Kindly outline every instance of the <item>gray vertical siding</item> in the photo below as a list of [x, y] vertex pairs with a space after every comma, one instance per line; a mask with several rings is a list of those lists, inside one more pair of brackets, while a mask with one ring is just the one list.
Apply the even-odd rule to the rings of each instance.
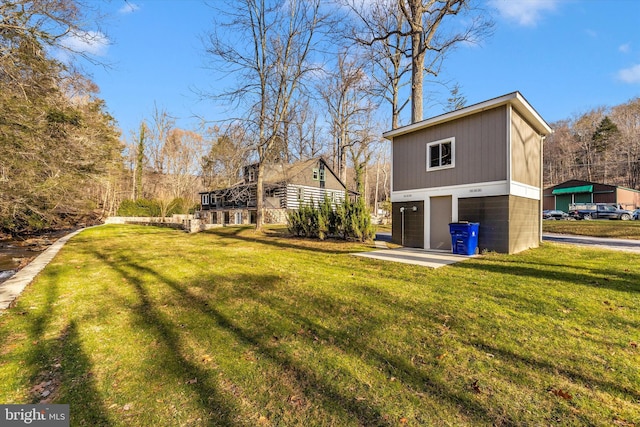
[[541, 137], [523, 117], [514, 109], [512, 113], [511, 124], [511, 150], [512, 180], [517, 182], [522, 183], [536, 187], [540, 187], [541, 183], [541, 167], [542, 145]]
[[458, 217], [460, 221], [479, 222], [478, 246], [480, 251], [487, 250], [503, 253], [509, 253], [509, 196], [495, 196], [493, 197], [465, 198], [458, 200]]
[[516, 253], [531, 248], [539, 246], [540, 239], [541, 213], [540, 201], [521, 197], [511, 196], [509, 208], [510, 221], [509, 226], [510, 230], [509, 239], [509, 253]]
[[[507, 106], [495, 108], [408, 134], [395, 137], [393, 141], [393, 191], [396, 191], [505, 180], [507, 175]], [[426, 143], [455, 136], [455, 168], [426, 172]]]
[[459, 199], [458, 209], [459, 219], [480, 223], [478, 237], [480, 250], [488, 250], [503, 253], [515, 253], [530, 248], [539, 246], [540, 234], [540, 201], [514, 196], [495, 196], [491, 197], [471, 198]]

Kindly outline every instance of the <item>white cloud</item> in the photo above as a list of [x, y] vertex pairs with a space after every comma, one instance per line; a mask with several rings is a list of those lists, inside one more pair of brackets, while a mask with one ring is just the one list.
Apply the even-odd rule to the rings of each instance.
[[618, 50], [623, 53], [628, 53], [631, 51], [631, 47], [630, 43], [626, 43], [620, 46], [619, 46]]
[[109, 45], [109, 39], [102, 33], [94, 31], [90, 31], [86, 32], [81, 32], [70, 34], [63, 39], [61, 43], [63, 47], [73, 52], [98, 56], [103, 56], [105, 55]]
[[519, 26], [535, 27], [542, 18], [543, 13], [555, 10], [559, 0], [490, 0], [489, 4], [498, 10], [501, 16], [507, 20], [516, 22]]
[[121, 7], [118, 11], [121, 14], [127, 14], [135, 12], [139, 10], [140, 6], [134, 3], [129, 2], [125, 0], [125, 5]]
[[618, 78], [624, 82], [632, 84], [640, 83], [640, 63], [629, 68], [623, 69], [618, 72]]

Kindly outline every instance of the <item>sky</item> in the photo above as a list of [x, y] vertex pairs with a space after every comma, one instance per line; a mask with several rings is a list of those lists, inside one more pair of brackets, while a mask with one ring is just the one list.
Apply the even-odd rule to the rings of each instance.
[[[457, 82], [468, 106], [518, 90], [548, 123], [570, 118], [601, 106], [615, 106], [640, 96], [640, 0], [483, 0], [483, 7], [494, 16], [495, 26], [493, 35], [478, 43], [461, 45], [447, 57], [439, 79], [450, 83]], [[151, 118], [154, 107], [165, 110], [177, 119], [177, 126], [194, 129], [200, 122], [199, 117], [212, 121], [224, 119], [230, 113], [222, 106], [197, 95], [199, 89], [221, 87], [225, 81], [206, 66], [206, 58], [201, 38], [211, 28], [214, 10], [200, 0], [113, 0], [108, 3], [107, 17], [93, 33], [95, 42], [81, 47], [109, 66], [85, 64], [84, 66], [100, 89], [98, 96], [106, 101], [107, 109], [116, 119], [125, 137], [138, 129], [142, 120]], [[443, 102], [429, 102], [425, 106], [424, 119], [443, 113]], [[427, 85], [426, 89], [436, 89], [445, 101], [448, 94], [438, 85]], [[77, 42], [69, 38], [69, 45]]]

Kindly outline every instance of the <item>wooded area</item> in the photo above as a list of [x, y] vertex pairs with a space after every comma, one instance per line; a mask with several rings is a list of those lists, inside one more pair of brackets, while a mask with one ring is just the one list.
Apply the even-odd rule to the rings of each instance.
[[71, 66], [53, 58], [51, 52], [68, 48], [63, 44], [64, 36], [73, 32], [91, 37], [80, 25], [88, 8], [70, 1], [12, 1], [0, 3], [0, 142], [0, 232], [18, 233], [97, 220], [114, 201], [113, 196], [122, 171], [121, 144], [113, 119], [107, 112], [104, 102], [95, 96], [97, 89], [95, 85]]
[[555, 132], [545, 140], [544, 151], [544, 186], [548, 187], [572, 179], [577, 179], [627, 187], [633, 189], [640, 189], [640, 98], [635, 98], [623, 104], [612, 107], [600, 107], [566, 120], [559, 121], [551, 125]]
[[[437, 98], [447, 112], [464, 107], [466, 100], [458, 82], [437, 82], [434, 88], [424, 86], [425, 75], [437, 79], [448, 53], [460, 43], [475, 43], [492, 34], [493, 22], [474, 0], [382, 0], [375, 3], [347, 0], [329, 4], [318, 0], [246, 0], [211, 3], [212, 24], [201, 48], [212, 70], [225, 73], [233, 83], [228, 87], [200, 85], [201, 98], [219, 106], [225, 105], [227, 120], [210, 122], [203, 116], [199, 128], [180, 129], [170, 111], [149, 100], [149, 114], [136, 129], [119, 130], [96, 86], [78, 64], [83, 61], [98, 62], [88, 54], [64, 42], [70, 35], [91, 44], [101, 37], [94, 27], [101, 22], [95, 2], [76, 0], [13, 0], [0, 3], [0, 232], [16, 234], [93, 222], [116, 213], [124, 200], [129, 211], [139, 202], [163, 215], [177, 210], [185, 211], [196, 206], [198, 192], [231, 186], [241, 178], [241, 169], [250, 163], [280, 162], [289, 163], [322, 155], [350, 190], [357, 191], [374, 213], [389, 197], [389, 145], [381, 136], [383, 131], [422, 119], [422, 105]], [[545, 186], [575, 178], [639, 188], [640, 180], [639, 99], [608, 109], [604, 107], [553, 125], [557, 131], [545, 141]], [[410, 105], [410, 114], [401, 114]]]

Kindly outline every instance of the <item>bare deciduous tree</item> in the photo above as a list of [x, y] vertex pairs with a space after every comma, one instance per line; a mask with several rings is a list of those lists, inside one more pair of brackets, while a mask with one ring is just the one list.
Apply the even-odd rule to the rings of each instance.
[[230, 100], [245, 108], [242, 120], [247, 127], [252, 127], [255, 135], [255, 147], [258, 159], [257, 188], [257, 209], [256, 230], [261, 229], [264, 222], [263, 207], [264, 163], [271, 155], [275, 145], [282, 136], [283, 124], [289, 116], [293, 99], [300, 90], [305, 76], [317, 67], [313, 65], [316, 35], [326, 18], [321, 15], [321, 0], [241, 0], [227, 3], [216, 11], [221, 18], [216, 21], [216, 29], [208, 35], [206, 51], [210, 56], [216, 68], [221, 69], [237, 78], [235, 87], [214, 94], [215, 98]]
[[411, 122], [414, 123], [423, 119], [424, 72], [437, 76], [442, 62], [450, 50], [461, 42], [476, 42], [491, 32], [493, 24], [480, 14], [470, 17], [469, 24], [460, 30], [445, 27], [447, 18], [456, 16], [470, 10], [472, 0], [399, 0], [400, 8], [410, 28], [412, 69], [411, 80], [412, 111]]
[[236, 183], [239, 179], [243, 167], [247, 164], [251, 150], [244, 127], [239, 124], [231, 124], [226, 130], [222, 131], [216, 127], [208, 130], [208, 138], [211, 139], [209, 151], [206, 155], [202, 157], [201, 162], [203, 185], [205, 188], [214, 189], [229, 187]]
[[401, 100], [400, 95], [401, 88], [409, 83], [405, 78], [411, 72], [411, 67], [408, 31], [406, 20], [399, 6], [398, 0], [383, 0], [370, 3], [357, 0], [345, 0], [353, 14], [359, 17], [357, 24], [352, 28], [351, 38], [358, 44], [367, 47], [365, 55], [374, 66], [374, 71], [371, 76], [376, 84], [370, 88], [372, 92], [389, 103], [391, 107], [391, 122], [393, 130], [400, 125], [400, 114], [409, 102], [410, 98]]
[[367, 116], [373, 107], [370, 101], [370, 92], [366, 91], [367, 79], [364, 71], [363, 58], [353, 54], [348, 54], [346, 50], [338, 53], [335, 71], [328, 71], [325, 78], [320, 81], [318, 90], [328, 110], [334, 142], [332, 155], [333, 159], [333, 166], [341, 180], [346, 183], [347, 167], [347, 154], [350, 148], [356, 141], [354, 133], [364, 125], [363, 117]]
[[599, 107], [573, 117], [553, 124], [554, 133], [546, 137], [544, 151], [544, 178], [545, 186], [551, 186], [572, 179], [578, 179], [615, 185], [620, 185], [635, 189], [640, 189], [640, 99], [636, 98], [612, 108]]
[[[384, 68], [392, 96], [393, 113], [397, 114], [404, 104], [393, 96], [407, 69], [402, 60], [402, 55], [410, 59], [411, 81], [411, 123], [423, 120], [424, 73], [436, 76], [440, 73], [441, 66], [448, 53], [459, 44], [465, 42], [477, 42], [492, 32], [493, 23], [481, 13], [474, 13], [473, 0], [389, 0], [379, 6], [377, 2], [372, 5], [356, 0], [345, 0], [356, 11], [364, 24], [365, 30], [355, 36], [358, 42], [372, 46], [382, 44], [376, 51], [391, 64]], [[455, 25], [452, 17], [460, 16], [456, 23], [465, 22], [467, 25]], [[397, 127], [395, 115], [392, 120]], [[407, 36], [410, 42], [406, 45]]]

